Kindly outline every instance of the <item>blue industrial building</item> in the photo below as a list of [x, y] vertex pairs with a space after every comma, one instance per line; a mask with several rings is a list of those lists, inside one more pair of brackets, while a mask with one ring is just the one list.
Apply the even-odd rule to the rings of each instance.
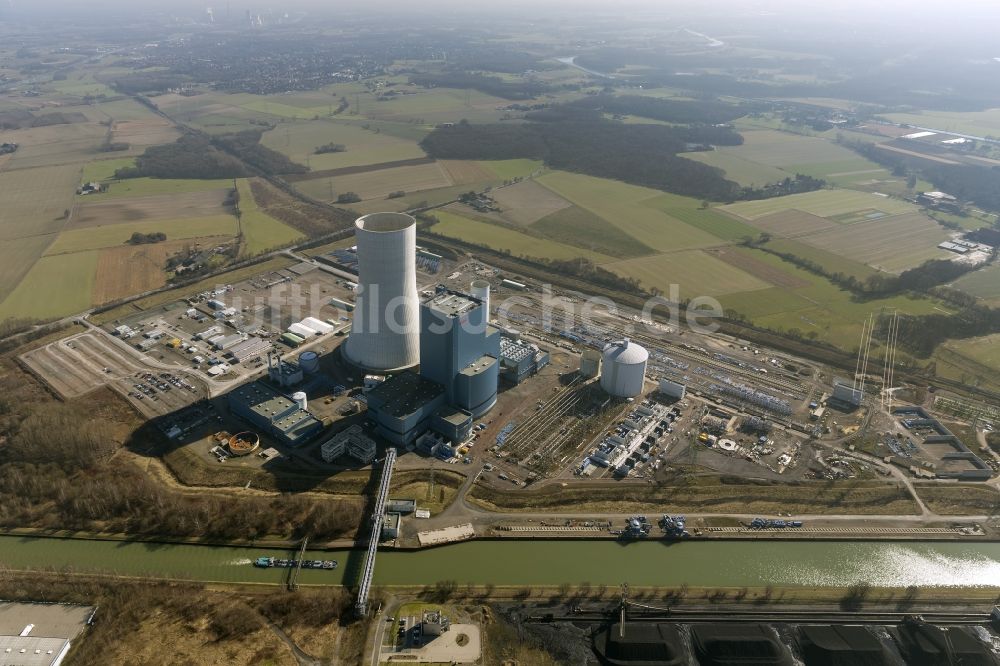
[[549, 352], [541, 351], [536, 345], [526, 343], [520, 340], [502, 336], [499, 349], [501, 366], [500, 378], [509, 385], [518, 385], [525, 379], [533, 375], [550, 362]]
[[488, 411], [496, 404], [500, 363], [500, 331], [486, 322], [486, 310], [481, 300], [458, 292], [442, 290], [421, 303], [420, 356], [420, 373], [406, 372], [393, 376], [367, 394], [368, 409], [376, 424], [376, 432], [395, 444], [408, 445], [426, 430], [432, 430], [454, 442], [462, 442], [470, 436], [474, 420]]

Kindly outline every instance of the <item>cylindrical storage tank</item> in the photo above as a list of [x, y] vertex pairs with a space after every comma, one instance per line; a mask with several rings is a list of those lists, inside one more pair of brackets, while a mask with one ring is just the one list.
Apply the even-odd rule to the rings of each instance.
[[380, 372], [403, 370], [419, 363], [419, 305], [416, 285], [415, 252], [416, 225], [413, 217], [402, 213], [387, 212], [370, 214], [357, 219], [355, 223], [359, 278], [351, 331], [344, 349], [347, 360], [366, 370]]
[[308, 406], [307, 397], [307, 393], [300, 391], [292, 394], [292, 399], [298, 406], [302, 410], [306, 410]]
[[470, 295], [482, 301], [485, 312], [485, 322], [489, 324], [490, 318], [490, 284], [487, 280], [478, 279], [471, 281], [470, 288]]
[[585, 378], [589, 379], [599, 376], [601, 372], [602, 354], [594, 349], [586, 349], [581, 356], [580, 371], [580, 375]]
[[646, 367], [649, 355], [646, 349], [627, 339], [608, 344], [603, 350], [600, 385], [606, 392], [615, 397], [630, 398], [640, 395], [643, 389]]
[[319, 357], [317, 353], [313, 351], [306, 351], [299, 354], [298, 359], [299, 365], [305, 373], [312, 374], [316, 373], [319, 369]]

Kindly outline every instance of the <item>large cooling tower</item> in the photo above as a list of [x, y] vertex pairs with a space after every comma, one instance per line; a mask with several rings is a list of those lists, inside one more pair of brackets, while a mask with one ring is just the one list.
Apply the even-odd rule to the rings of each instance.
[[370, 214], [357, 219], [355, 226], [359, 276], [352, 328], [344, 350], [349, 361], [367, 370], [380, 371], [396, 371], [415, 366], [419, 361], [419, 306], [417, 294], [415, 268], [415, 219], [403, 213], [386, 212]]

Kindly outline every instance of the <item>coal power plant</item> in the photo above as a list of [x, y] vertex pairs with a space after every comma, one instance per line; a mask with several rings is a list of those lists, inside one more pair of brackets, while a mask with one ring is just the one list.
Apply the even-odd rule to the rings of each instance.
[[395, 372], [416, 366], [419, 361], [419, 306], [416, 283], [416, 223], [413, 217], [402, 213], [385, 212], [366, 215], [357, 219], [355, 225], [358, 265], [358, 285], [351, 332], [344, 346], [344, 352], [348, 361], [368, 371], [379, 372]]

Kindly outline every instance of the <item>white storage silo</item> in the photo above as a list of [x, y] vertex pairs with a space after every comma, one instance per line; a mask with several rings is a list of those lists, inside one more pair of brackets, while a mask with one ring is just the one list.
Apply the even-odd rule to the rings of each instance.
[[303, 410], [307, 410], [308, 405], [307, 398], [307, 394], [302, 391], [297, 391], [292, 396], [292, 400], [298, 405], [299, 409]]
[[298, 359], [299, 365], [304, 372], [310, 374], [315, 374], [319, 369], [319, 357], [317, 353], [313, 351], [306, 351], [299, 354]]
[[351, 332], [343, 348], [347, 360], [364, 369], [374, 371], [395, 371], [411, 367], [419, 363], [419, 305], [416, 286], [415, 251], [416, 227], [414, 217], [401, 213], [386, 212], [370, 214], [357, 219], [355, 223], [359, 278]]
[[603, 389], [612, 396], [627, 398], [635, 397], [641, 394], [643, 389], [646, 367], [649, 355], [646, 349], [626, 338], [620, 341], [612, 342], [605, 347], [603, 352], [600, 384]]
[[482, 301], [483, 303], [485, 315], [485, 322], [489, 324], [490, 318], [490, 284], [487, 280], [479, 279], [471, 281], [470, 288], [470, 295]]

